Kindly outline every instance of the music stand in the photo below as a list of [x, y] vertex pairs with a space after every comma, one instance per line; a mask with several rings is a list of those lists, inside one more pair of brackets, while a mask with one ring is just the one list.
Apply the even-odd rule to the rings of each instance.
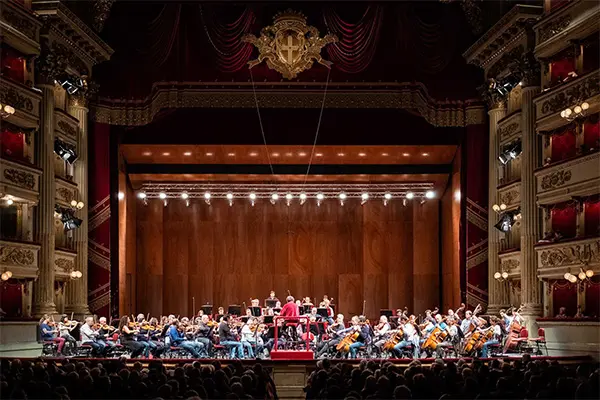
[[273, 312], [278, 314], [279, 313], [281, 312], [281, 308], [275, 308], [274, 307]]
[[328, 311], [328, 309], [326, 308], [318, 308], [317, 310], [317, 314], [324, 318], [329, 318]]
[[228, 313], [229, 315], [240, 316], [241, 314], [241, 306], [239, 305], [229, 305], [228, 308]]
[[313, 306], [311, 305], [303, 305], [302, 308], [302, 314], [310, 314]]
[[212, 315], [213, 309], [213, 305], [206, 304], [206, 305], [201, 306], [201, 308], [204, 314], [209, 316]]
[[249, 307], [249, 308], [251, 311], [251, 315], [255, 317], [259, 317], [262, 315], [262, 311], [261, 307], [253, 306], [255, 307]]
[[241, 321], [245, 323], [247, 323], [249, 318], [249, 316], [243, 316], [242, 318], [241, 316]]
[[388, 320], [393, 316], [393, 311], [390, 309], [381, 309], [380, 312], [380, 316], [385, 316], [389, 319]]
[[273, 324], [273, 317], [275, 316], [271, 315], [266, 315], [268, 316], [264, 316], [264, 321], [262, 321], [266, 324]]
[[271, 308], [275, 308], [277, 301], [278, 300], [272, 299], [265, 299], [265, 307]]
[[219, 314], [215, 316], [214, 320], [218, 323], [222, 322], [221, 321], [221, 318], [225, 315], [221, 314]]

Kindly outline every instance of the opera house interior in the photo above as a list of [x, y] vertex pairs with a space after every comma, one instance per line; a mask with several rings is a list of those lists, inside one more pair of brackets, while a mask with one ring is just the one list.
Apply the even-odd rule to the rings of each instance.
[[[34, 396], [42, 386], [27, 384], [27, 362], [36, 369], [53, 368], [46, 384], [59, 396], [87, 396], [84, 387], [64, 385], [57, 375], [86, 374], [107, 398], [217, 398], [221, 396], [277, 398], [403, 398], [470, 394], [493, 398], [545, 397], [556, 390], [570, 398], [598, 398], [600, 337], [600, 2], [587, 0], [273, 1], [0, 0], [0, 384], [16, 396]], [[138, 372], [126, 395], [119, 392], [111, 374], [115, 367]], [[159, 365], [169, 377], [163, 383], [151, 373]], [[457, 377], [454, 385], [431, 383], [451, 375]], [[169, 384], [174, 377], [187, 377], [187, 383]], [[539, 377], [537, 385], [517, 379]]]

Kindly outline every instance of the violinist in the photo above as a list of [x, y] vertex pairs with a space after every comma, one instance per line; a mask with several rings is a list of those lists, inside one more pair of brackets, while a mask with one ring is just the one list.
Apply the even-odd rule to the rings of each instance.
[[380, 318], [379, 322], [374, 328], [374, 341], [373, 345], [377, 348], [380, 349], [387, 340], [388, 333], [390, 330], [390, 325], [388, 322], [387, 316], [383, 315]]
[[310, 312], [309, 316], [312, 320], [313, 317], [315, 322], [316, 322], [320, 321], [322, 317], [318, 314], [318, 310], [316, 307], [312, 307]]
[[399, 328], [403, 330], [404, 335], [403, 340], [394, 346], [394, 352], [401, 352], [402, 349], [406, 347], [413, 346], [413, 358], [418, 358], [419, 354], [419, 338], [414, 321], [415, 323], [415, 317], [408, 318], [403, 313], [400, 319], [400, 324]]
[[82, 344], [89, 344], [93, 349], [97, 356], [104, 356], [106, 351], [107, 346], [106, 342], [99, 337], [100, 333], [92, 328], [94, 324], [92, 316], [86, 318], [85, 322], [80, 328], [80, 335]]
[[143, 354], [149, 346], [144, 342], [136, 341], [135, 336], [140, 332], [136, 329], [129, 327], [131, 321], [128, 316], [122, 316], [120, 320], [118, 329], [120, 333], [120, 340], [122, 345], [131, 350], [131, 358], [136, 358]]
[[482, 347], [481, 356], [483, 358], [487, 358], [490, 345], [495, 345], [500, 343], [502, 338], [502, 331], [498, 323], [498, 320], [495, 316], [490, 317], [490, 322], [491, 326], [487, 329], [492, 329], [492, 335], [491, 339], [485, 342]]
[[239, 359], [243, 358], [244, 354], [243, 350], [243, 346], [241, 342], [237, 341], [231, 331], [230, 322], [230, 315], [224, 315], [220, 323], [218, 328], [219, 338], [219, 344], [229, 349], [231, 359], [235, 358], [236, 352]]
[[257, 321], [255, 317], [250, 317], [247, 323], [242, 327], [241, 334], [241, 344], [246, 350], [248, 358], [255, 358], [255, 354], [253, 349], [253, 345], [256, 349], [256, 354], [261, 354], [263, 351], [263, 347], [261, 343], [259, 346], [257, 334], [258, 325]]
[[78, 325], [78, 321], [70, 321], [68, 317], [64, 314], [58, 324], [59, 337], [63, 338], [65, 341], [65, 345], [68, 345], [69, 348], [73, 349], [76, 347], [77, 343], [76, 339], [70, 334]]
[[44, 318], [40, 325], [41, 338], [45, 341], [49, 341], [54, 342], [58, 344], [58, 354], [62, 356], [62, 351], [65, 344], [65, 339], [59, 336], [59, 330], [57, 329], [53, 320], [46, 318]]
[[213, 346], [211, 338], [214, 326], [211, 325], [208, 315], [202, 315], [196, 329], [194, 333], [195, 340], [203, 345], [203, 351], [206, 356], [212, 355], [213, 350]]
[[327, 327], [327, 331], [330, 336], [329, 340], [321, 342], [320, 347], [316, 355], [317, 359], [323, 357], [331, 348], [335, 349], [343, 337], [343, 332], [347, 330], [345, 328], [344, 317], [342, 314], [338, 314], [335, 323]]
[[150, 319], [150, 321], [146, 322], [142, 315], [142, 320], [139, 327], [139, 333], [137, 336], [137, 340], [147, 345], [144, 354], [147, 358], [151, 352], [155, 357], [159, 357], [165, 349], [161, 342], [158, 339], [158, 335], [163, 327], [158, 327], [158, 320], [154, 317]]
[[185, 335], [180, 331], [184, 328], [179, 324], [181, 323], [174, 318], [167, 332], [167, 337], [169, 338], [170, 346], [175, 346], [180, 347], [190, 353], [191, 353], [194, 358], [201, 358], [201, 351], [203, 347], [202, 343], [186, 340]]
[[356, 341], [349, 346], [349, 356], [351, 359], [355, 359], [358, 348], [365, 346], [370, 336], [370, 329], [366, 321], [365, 316], [354, 316], [351, 321], [355, 331], [359, 333], [358, 338], [357, 336]]

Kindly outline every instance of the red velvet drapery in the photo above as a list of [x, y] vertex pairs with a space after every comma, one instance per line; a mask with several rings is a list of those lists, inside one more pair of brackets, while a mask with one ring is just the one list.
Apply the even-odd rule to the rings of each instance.
[[575, 127], [572, 125], [567, 125], [565, 129], [551, 136], [552, 143], [551, 154], [551, 161], [556, 162], [576, 156], [576, 144]]
[[583, 125], [584, 145], [587, 151], [592, 149], [597, 150], [599, 149], [600, 139], [600, 125], [599, 116], [600, 114], [596, 113], [596, 114], [589, 116], [586, 120]]
[[600, 196], [595, 196], [589, 199], [584, 202], [584, 212], [585, 236], [600, 236]]
[[563, 80], [567, 77], [569, 73], [576, 70], [575, 65], [575, 59], [572, 57], [566, 57], [562, 59], [554, 62], [550, 64], [550, 72], [551, 70], [550, 78], [551, 83], [557, 83]]
[[20, 83], [25, 83], [25, 59], [23, 54], [12, 48], [5, 45], [2, 45], [0, 53], [0, 70], [3, 76]]
[[24, 151], [24, 141], [25, 133], [20, 130], [16, 127], [5, 123], [4, 122], [0, 128], [0, 154], [5, 157], [23, 161], [28, 161], [25, 156]]
[[595, 276], [591, 278], [591, 282], [586, 283], [585, 306], [584, 315], [590, 317], [596, 317], [600, 316], [600, 277]]
[[577, 285], [564, 280], [551, 282], [553, 284], [552, 288], [553, 310], [553, 316], [556, 316], [559, 312], [560, 307], [566, 307], [566, 313], [569, 317], [573, 317], [577, 311]]
[[7, 281], [0, 282], [0, 306], [7, 316], [12, 317], [18, 317], [22, 316], [22, 285], [14, 279], [10, 279]]
[[564, 238], [572, 238], [576, 236], [577, 232], [577, 211], [575, 202], [565, 202], [554, 205], [554, 206], [551, 210], [551, 219], [553, 231], [560, 232]]

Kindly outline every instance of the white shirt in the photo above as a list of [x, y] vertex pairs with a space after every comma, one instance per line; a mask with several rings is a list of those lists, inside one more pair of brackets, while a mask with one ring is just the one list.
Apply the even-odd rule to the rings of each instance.
[[500, 326], [496, 324], [496, 325], [493, 326], [493, 335], [492, 339], [499, 340], [501, 340], [500, 339], [502, 335], [502, 331]]
[[407, 338], [406, 340], [408, 341], [412, 341], [415, 337], [417, 334], [415, 327], [410, 323], [407, 323], [403, 325], [403, 330]]
[[246, 324], [242, 327], [241, 334], [241, 340], [243, 341], [252, 342], [252, 343], [256, 342], [255, 333], [250, 328], [248, 324]]
[[386, 334], [389, 331], [390, 327], [389, 323], [385, 323], [382, 328], [378, 330], [377, 335], [378, 336], [382, 336]]
[[80, 329], [81, 341], [82, 343], [93, 342], [95, 339], [99, 334], [95, 331], [94, 331], [87, 323], [82, 325]]

